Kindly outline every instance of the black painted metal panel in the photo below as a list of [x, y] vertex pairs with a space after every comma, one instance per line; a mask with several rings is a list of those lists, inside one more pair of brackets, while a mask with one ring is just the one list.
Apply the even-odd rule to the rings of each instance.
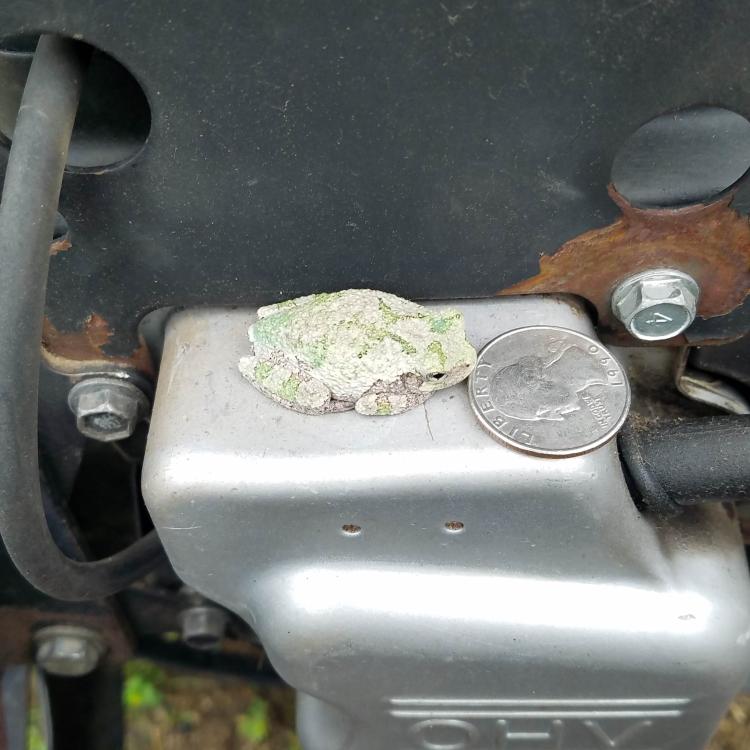
[[81, 37], [123, 63], [140, 80], [152, 107], [152, 131], [143, 153], [126, 167], [102, 174], [69, 174], [64, 183], [61, 210], [71, 227], [72, 248], [52, 258], [48, 313], [58, 329], [76, 330], [91, 311], [101, 314], [116, 331], [108, 350], [126, 354], [133, 346], [134, 322], [148, 310], [163, 305], [205, 303], [258, 303], [309, 292], [353, 286], [374, 286], [417, 298], [488, 295], [537, 272], [539, 253], [553, 251], [566, 240], [617, 216], [605, 190], [615, 153], [630, 133], [657, 114], [698, 103], [718, 104], [750, 116], [750, 5], [743, 0], [656, 2], [637, 0], [397, 1], [187, 0], [8, 0], [0, 5], [1, 34], [47, 30]]

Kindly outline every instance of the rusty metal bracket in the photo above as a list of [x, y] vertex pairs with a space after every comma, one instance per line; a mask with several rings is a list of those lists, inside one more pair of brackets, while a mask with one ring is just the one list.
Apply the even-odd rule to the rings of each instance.
[[[622, 279], [649, 268], [670, 267], [687, 272], [699, 283], [701, 290], [697, 315], [707, 318], [726, 315], [740, 306], [750, 292], [750, 221], [731, 208], [732, 194], [708, 205], [699, 204], [675, 209], [643, 209], [632, 206], [610, 184], [609, 194], [622, 212], [622, 216], [609, 226], [587, 232], [570, 240], [551, 256], [541, 255], [539, 274], [500, 291], [501, 295], [549, 293], [570, 293], [586, 299], [596, 310], [600, 332], [609, 342], [644, 345], [630, 336], [612, 314], [610, 300], [612, 291]], [[679, 346], [686, 344], [685, 335], [681, 335], [660, 344]], [[694, 344], [725, 343], [722, 341], [690, 341]]]
[[154, 371], [150, 354], [145, 342], [141, 340], [130, 356], [119, 356], [108, 354], [103, 348], [113, 336], [113, 332], [105, 319], [100, 315], [93, 313], [85, 321], [82, 330], [70, 332], [60, 332], [46, 316], [44, 320], [42, 340], [42, 354], [45, 364], [56, 372], [68, 375], [90, 374], [95, 371], [105, 373], [111, 370], [132, 370], [148, 377], [152, 376]]
[[33, 659], [33, 632], [42, 626], [58, 624], [81, 625], [92, 629], [99, 633], [107, 644], [106, 659], [117, 664], [122, 663], [132, 656], [134, 649], [133, 637], [121, 615], [108, 605], [96, 605], [89, 613], [76, 609], [68, 609], [57, 612], [29, 606], [8, 606], [0, 607], [0, 627], [4, 635], [3, 641], [0, 647], [0, 665], [27, 663]]

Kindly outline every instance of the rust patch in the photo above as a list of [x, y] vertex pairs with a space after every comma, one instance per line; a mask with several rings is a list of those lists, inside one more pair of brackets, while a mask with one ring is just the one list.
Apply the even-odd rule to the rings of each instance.
[[[709, 205], [699, 205], [671, 210], [649, 210], [632, 207], [610, 184], [608, 189], [610, 196], [621, 210], [622, 216], [609, 226], [587, 232], [567, 242], [551, 256], [541, 255], [539, 274], [499, 292], [500, 295], [543, 293], [569, 293], [585, 298], [596, 308], [601, 326], [618, 334], [616, 338], [633, 341], [610, 311], [610, 296], [613, 288], [626, 277], [648, 268], [675, 267], [692, 275], [702, 288], [697, 315], [706, 318], [724, 315], [737, 308], [750, 293], [750, 222], [730, 207], [733, 195]], [[666, 343], [681, 344], [683, 337], [678, 336]]]
[[52, 242], [50, 246], [50, 256], [54, 256], [62, 252], [69, 250], [72, 246], [72, 244], [67, 237], [68, 236], [64, 236], [59, 239]]
[[108, 354], [102, 350], [114, 334], [105, 319], [94, 312], [85, 320], [83, 330], [68, 332], [60, 332], [46, 316], [44, 320], [42, 339], [42, 351], [45, 362], [54, 370], [66, 374], [73, 374], [99, 367], [105, 368], [114, 366], [137, 370], [148, 375], [153, 375], [153, 364], [146, 344], [142, 341], [129, 357], [117, 357]]
[[3, 665], [28, 663], [33, 660], [33, 634], [36, 629], [49, 625], [64, 624], [80, 625], [97, 631], [104, 639], [107, 645], [107, 650], [104, 658], [111, 663], [122, 663], [133, 655], [133, 647], [130, 637], [117, 617], [108, 610], [94, 614], [85, 614], [74, 611], [53, 612], [21, 607], [2, 607], [0, 611], [0, 632], [4, 633], [0, 646], [0, 661]]

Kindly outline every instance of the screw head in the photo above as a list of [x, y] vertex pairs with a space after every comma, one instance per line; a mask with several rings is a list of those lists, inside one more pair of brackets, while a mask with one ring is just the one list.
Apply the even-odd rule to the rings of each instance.
[[56, 625], [43, 628], [36, 632], [34, 639], [36, 647], [36, 662], [39, 667], [50, 674], [58, 676], [84, 676], [95, 669], [106, 649], [104, 644], [98, 633], [86, 627], [66, 625]]
[[123, 439], [132, 435], [141, 419], [147, 414], [149, 406], [148, 400], [143, 392], [130, 381], [115, 377], [94, 377], [85, 379], [73, 386], [68, 397], [69, 406], [75, 415], [78, 429], [83, 435], [99, 441], [114, 441]]
[[697, 282], [689, 275], [675, 269], [652, 269], [627, 278], [618, 285], [613, 293], [611, 302], [613, 312], [633, 336], [641, 340], [654, 341], [670, 339], [687, 329], [695, 319], [698, 299], [700, 291]]

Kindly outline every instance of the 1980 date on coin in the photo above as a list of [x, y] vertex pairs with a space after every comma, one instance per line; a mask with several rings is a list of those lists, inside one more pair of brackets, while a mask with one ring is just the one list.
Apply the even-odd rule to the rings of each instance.
[[587, 452], [605, 443], [615, 435], [626, 418], [630, 402], [630, 388], [622, 367], [601, 343], [574, 331], [556, 327], [534, 326], [510, 331], [493, 340], [480, 352], [476, 367], [469, 381], [470, 401], [481, 424], [496, 438], [518, 449], [545, 456], [567, 456]]

